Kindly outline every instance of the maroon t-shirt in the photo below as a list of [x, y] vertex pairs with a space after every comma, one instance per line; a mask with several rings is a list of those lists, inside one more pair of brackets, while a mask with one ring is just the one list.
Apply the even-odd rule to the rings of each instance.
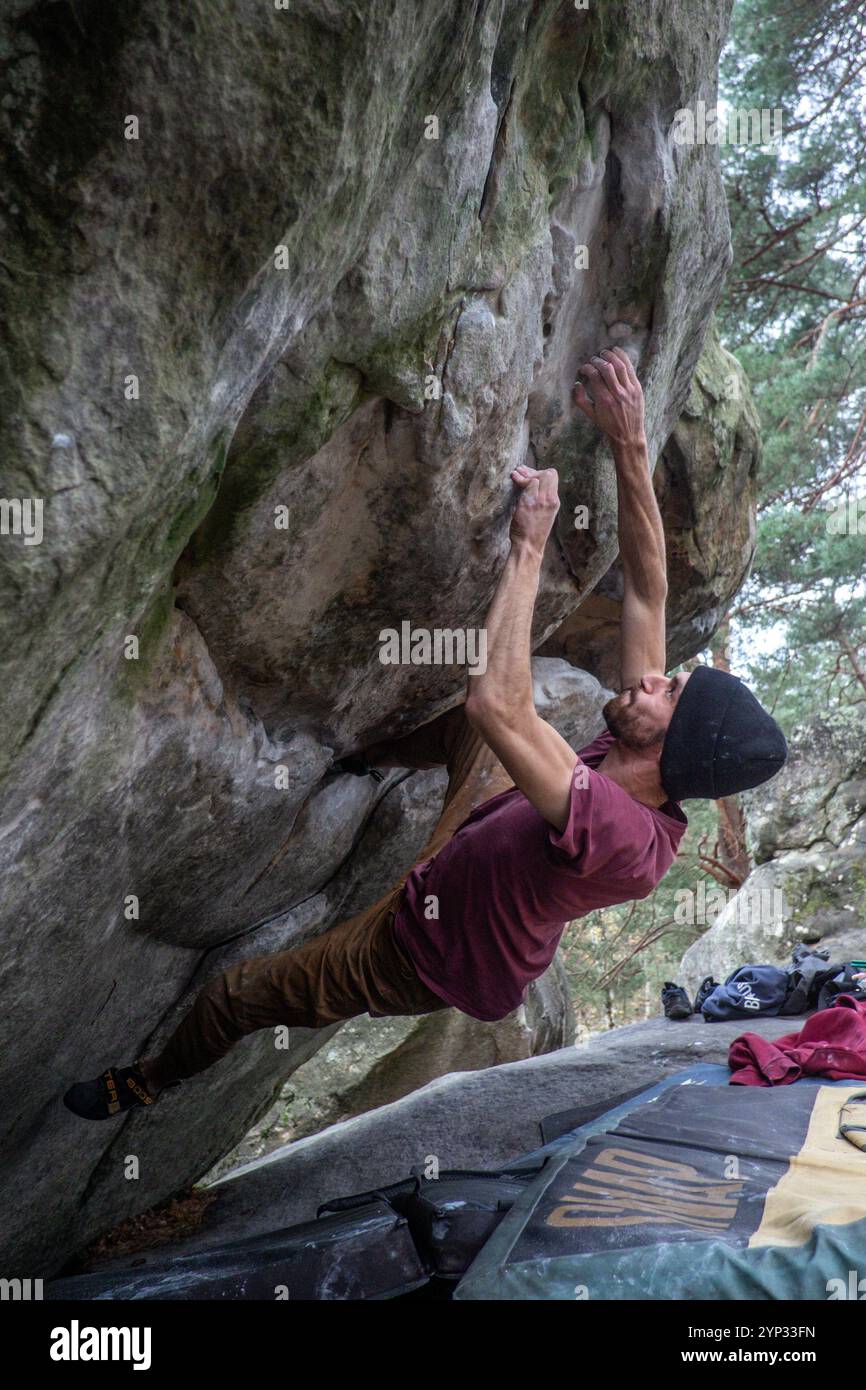
[[527, 984], [548, 969], [567, 923], [597, 909], [648, 896], [672, 864], [688, 821], [678, 804], [669, 802], [657, 810], [636, 800], [605, 775], [594, 771], [615, 741], [608, 731], [578, 752], [568, 824], [560, 834], [516, 787], [493, 797], [470, 814], [436, 856], [416, 866], [407, 878], [405, 896], [395, 920], [396, 935], [426, 985], [450, 1004], [483, 1022], [503, 1018], [522, 1002]]

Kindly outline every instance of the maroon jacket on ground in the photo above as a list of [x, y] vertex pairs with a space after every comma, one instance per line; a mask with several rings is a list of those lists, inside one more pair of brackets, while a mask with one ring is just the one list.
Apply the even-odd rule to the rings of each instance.
[[730, 1084], [765, 1086], [790, 1084], [803, 1076], [823, 1076], [833, 1080], [866, 1078], [866, 1001], [859, 1001], [850, 995], [840, 995], [832, 1007], [820, 1011], [809, 1018], [800, 1032], [787, 1034], [772, 1042], [753, 1033], [746, 1033], [734, 1040], [729, 1051], [728, 1063], [732, 1071]]

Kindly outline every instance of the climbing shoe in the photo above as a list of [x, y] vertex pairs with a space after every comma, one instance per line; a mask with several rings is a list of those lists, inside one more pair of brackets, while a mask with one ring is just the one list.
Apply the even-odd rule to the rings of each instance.
[[372, 768], [360, 757], [351, 755], [333, 762], [333, 770], [357, 776], [372, 776], [375, 780], [380, 782], [384, 780], [384, 773], [377, 769]]
[[705, 1002], [718, 986], [718, 985], [711, 975], [705, 978], [698, 989], [695, 1000], [695, 1012], [701, 1012]]
[[64, 1094], [63, 1101], [67, 1108], [80, 1117], [92, 1120], [103, 1120], [133, 1108], [139, 1108], [152, 1105], [155, 1098], [148, 1092], [142, 1073], [132, 1066], [126, 1067], [110, 1068], [100, 1076], [90, 1081], [76, 1083]]
[[672, 982], [665, 982], [661, 994], [665, 1017], [669, 1019], [678, 1021], [688, 1019], [693, 1011], [691, 1003], [685, 990]]

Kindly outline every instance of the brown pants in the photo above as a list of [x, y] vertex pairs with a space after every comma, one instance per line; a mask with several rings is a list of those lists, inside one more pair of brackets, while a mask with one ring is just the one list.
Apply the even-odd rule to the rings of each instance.
[[[379, 902], [296, 949], [248, 959], [210, 980], [157, 1059], [160, 1085], [184, 1079], [212, 1066], [246, 1034], [275, 1026], [318, 1028], [366, 1013], [374, 1017], [420, 1015], [450, 1007], [423, 983], [394, 934], [394, 919], [403, 897], [408, 870]], [[402, 739], [365, 750], [370, 764], [423, 768], [447, 765], [450, 780], [440, 819], [417, 863], [433, 858], [474, 808], [513, 785], [501, 763], [469, 724], [461, 706]]]

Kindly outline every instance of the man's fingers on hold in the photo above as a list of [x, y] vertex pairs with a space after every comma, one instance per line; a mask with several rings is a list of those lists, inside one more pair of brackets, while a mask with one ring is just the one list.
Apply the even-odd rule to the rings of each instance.
[[595, 357], [594, 362], [602, 379], [609, 389], [615, 389], [619, 383], [619, 379], [616, 371], [614, 367], [604, 359], [600, 357]]
[[594, 414], [593, 405], [582, 383], [576, 382], [573, 391], [573, 399], [578, 408], [594, 423]]
[[601, 355], [610, 365], [618, 380], [621, 385], [625, 386], [629, 384], [629, 377], [621, 360], [617, 353], [611, 349], [603, 349]]
[[636, 371], [630, 357], [621, 347], [618, 346], [611, 350], [616, 353], [618, 357], [623, 364], [630, 380], [637, 381], [637, 376]]
[[526, 465], [521, 464], [516, 466], [512, 471], [510, 476], [513, 482], [518, 486], [525, 489], [531, 481], [537, 477], [537, 472]]
[[541, 476], [541, 483], [540, 494], [545, 500], [550, 501], [558, 500], [558, 474], [556, 469], [549, 468], [544, 470]]

